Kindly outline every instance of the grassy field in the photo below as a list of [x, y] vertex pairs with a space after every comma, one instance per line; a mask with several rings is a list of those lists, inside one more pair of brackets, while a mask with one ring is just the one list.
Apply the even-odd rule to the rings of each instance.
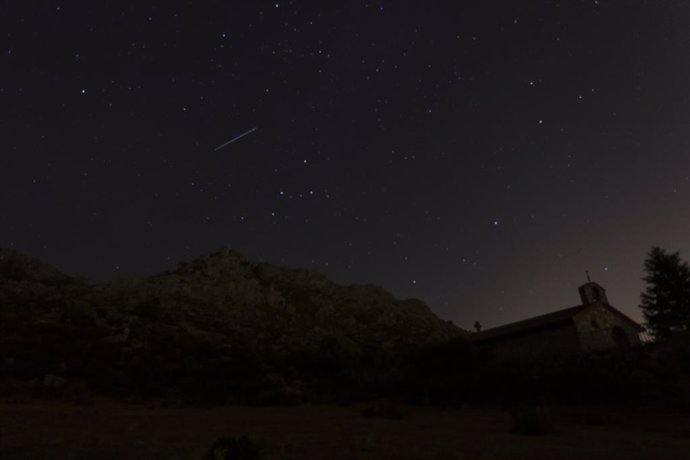
[[0, 458], [5, 460], [22, 459], [111, 459], [182, 460], [202, 458], [215, 439], [222, 435], [233, 436], [246, 435], [260, 447], [262, 459], [446, 460], [497, 459], [599, 459], [603, 460], [626, 459], [675, 460], [690, 459], [690, 419], [660, 411], [621, 411], [575, 408], [552, 408], [549, 413], [557, 432], [548, 435], [528, 436], [513, 432], [513, 420], [509, 413], [494, 409], [471, 407], [452, 409], [427, 408], [396, 405], [403, 418], [397, 419], [361, 417], [366, 404], [343, 406], [326, 405], [267, 408], [237, 407], [209, 408], [172, 408], [122, 404], [99, 400], [93, 406], [83, 407], [47, 402], [16, 404], [0, 404]]

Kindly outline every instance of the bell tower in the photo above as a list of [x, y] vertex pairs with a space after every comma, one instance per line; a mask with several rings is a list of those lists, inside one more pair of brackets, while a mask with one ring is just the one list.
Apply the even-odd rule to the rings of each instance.
[[596, 282], [592, 282], [588, 272], [586, 272], [588, 282], [578, 288], [581, 300], [583, 305], [586, 305], [594, 303], [601, 302], [608, 305], [608, 300], [606, 294], [606, 290]]

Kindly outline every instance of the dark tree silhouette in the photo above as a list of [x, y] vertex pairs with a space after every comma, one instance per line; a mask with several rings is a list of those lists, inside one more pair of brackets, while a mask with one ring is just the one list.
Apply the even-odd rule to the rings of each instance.
[[678, 252], [669, 253], [658, 247], [653, 247], [648, 254], [644, 264], [646, 275], [643, 279], [647, 284], [646, 290], [641, 295], [641, 308], [648, 325], [655, 337], [663, 339], [680, 332], [690, 332], [690, 268], [686, 262], [682, 260]]

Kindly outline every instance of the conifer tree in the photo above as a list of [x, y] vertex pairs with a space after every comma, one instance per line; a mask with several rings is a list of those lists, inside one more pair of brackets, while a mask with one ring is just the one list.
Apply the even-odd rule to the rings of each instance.
[[646, 275], [643, 279], [647, 284], [646, 290], [641, 295], [641, 308], [650, 330], [657, 339], [664, 339], [677, 333], [690, 332], [690, 268], [687, 262], [683, 261], [678, 252], [669, 253], [658, 247], [653, 247], [648, 254], [644, 264]]

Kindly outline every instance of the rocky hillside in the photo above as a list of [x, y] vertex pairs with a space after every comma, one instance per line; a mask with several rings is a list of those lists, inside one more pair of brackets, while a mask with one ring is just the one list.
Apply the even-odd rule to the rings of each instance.
[[366, 285], [340, 286], [316, 271], [278, 267], [264, 263], [251, 263], [235, 251], [224, 248], [217, 252], [182, 264], [176, 269], [148, 277], [127, 279], [109, 283], [99, 283], [67, 276], [47, 264], [9, 250], [0, 250], [0, 378], [13, 379], [43, 378], [47, 375], [65, 376], [113, 389], [127, 382], [141, 381], [156, 388], [178, 389], [202, 378], [222, 386], [253, 370], [265, 377], [268, 371], [293, 375], [302, 374], [300, 369], [319, 370], [388, 362], [403, 351], [430, 344], [448, 341], [463, 334], [458, 328], [438, 318], [419, 300], [397, 300], [382, 288]]
[[6, 314], [14, 307], [32, 310], [45, 310], [60, 303], [62, 299], [82, 296], [88, 288], [88, 282], [64, 274], [54, 267], [44, 262], [32, 258], [13, 250], [0, 248], [0, 314]]

